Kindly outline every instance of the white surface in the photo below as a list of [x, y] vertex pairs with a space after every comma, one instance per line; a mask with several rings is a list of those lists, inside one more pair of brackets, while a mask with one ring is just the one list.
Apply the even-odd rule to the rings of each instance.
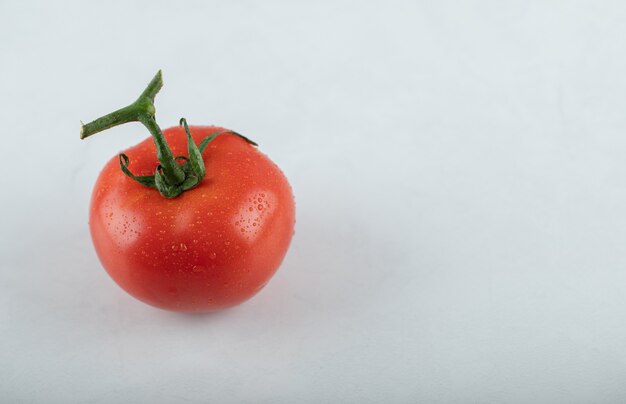
[[[98, 7], [80, 3], [0, 2], [0, 113], [2, 148], [0, 235], [0, 401], [48, 403], [179, 402], [248, 403], [338, 402], [545, 403], [614, 403], [626, 401], [626, 2], [313, 2], [296, 4], [288, 2], [107, 2]], [[190, 123], [214, 123], [233, 128], [253, 138], [286, 171], [297, 197], [297, 232], [287, 259], [273, 280], [256, 298], [230, 311], [203, 317], [157, 311], [129, 297], [108, 278], [93, 252], [87, 228], [88, 198], [99, 170], [111, 156], [147, 136], [139, 125], [128, 125], [82, 142], [78, 138], [79, 118], [86, 121], [131, 101], [160, 67], [167, 83], [157, 98], [158, 120], [166, 128], [185, 115]]]

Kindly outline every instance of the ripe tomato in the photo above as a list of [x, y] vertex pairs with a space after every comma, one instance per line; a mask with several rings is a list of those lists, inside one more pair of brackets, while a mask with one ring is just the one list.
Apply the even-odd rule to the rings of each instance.
[[[240, 137], [226, 133], [215, 138], [202, 153], [207, 174], [196, 187], [172, 199], [166, 199], [158, 192], [134, 181], [122, 172], [117, 158], [110, 160], [99, 175], [93, 191], [90, 210], [90, 230], [98, 257], [109, 274], [123, 289], [141, 301], [163, 309], [190, 312], [214, 311], [238, 304], [254, 295], [268, 282], [284, 258], [294, 231], [295, 215], [294, 200], [290, 186], [282, 172], [270, 159]], [[158, 163], [154, 142], [149, 138], [124, 152], [131, 161], [129, 168], [138, 174], [152, 174]], [[163, 131], [164, 136], [174, 155], [183, 155], [187, 149], [186, 136], [183, 127], [174, 127]], [[225, 129], [211, 126], [191, 126], [188, 130], [197, 144], [209, 134]]]

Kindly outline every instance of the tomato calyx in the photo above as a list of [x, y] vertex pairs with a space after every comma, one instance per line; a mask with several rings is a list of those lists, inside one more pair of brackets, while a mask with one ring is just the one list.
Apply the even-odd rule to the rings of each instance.
[[132, 179], [145, 186], [158, 190], [163, 197], [170, 198], [175, 197], [199, 184], [204, 177], [206, 172], [202, 153], [211, 141], [221, 134], [234, 134], [254, 146], [258, 146], [255, 142], [240, 134], [229, 130], [215, 132], [207, 136], [197, 146], [191, 135], [185, 118], [181, 118], [180, 125], [184, 127], [188, 142], [188, 156], [174, 156], [160, 128], [156, 122], [154, 102], [155, 97], [163, 85], [162, 74], [160, 69], [136, 101], [125, 107], [101, 117], [87, 124], [81, 124], [80, 138], [84, 139], [94, 134], [125, 123], [134, 122], [140, 122], [147, 128], [151, 135], [155, 144], [159, 163], [153, 175], [145, 176], [135, 176], [128, 167], [130, 163], [129, 157], [123, 153], [119, 154], [120, 167], [123, 173]]

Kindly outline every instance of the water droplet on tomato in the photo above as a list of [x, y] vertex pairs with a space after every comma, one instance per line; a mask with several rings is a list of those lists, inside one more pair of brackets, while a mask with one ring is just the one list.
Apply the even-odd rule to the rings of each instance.
[[180, 243], [180, 250], [182, 251], [186, 251], [187, 249], [187, 247], [185, 243]]
[[209, 254], [209, 258], [212, 259], [212, 260], [216, 258], [217, 254], [214, 252], [212, 252]]
[[175, 244], [171, 246], [171, 249], [175, 252], [177, 252], [179, 248], [179, 246]]
[[193, 272], [205, 272], [206, 269], [203, 266], [199, 265], [194, 265], [192, 269]]
[[257, 209], [259, 210], [263, 210], [263, 205], [262, 204], [258, 204]]

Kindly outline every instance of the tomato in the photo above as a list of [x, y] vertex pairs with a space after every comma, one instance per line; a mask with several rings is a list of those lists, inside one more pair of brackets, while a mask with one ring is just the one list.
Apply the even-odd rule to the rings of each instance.
[[[295, 217], [294, 199], [290, 185], [281, 170], [265, 155], [244, 138], [215, 126], [190, 126], [188, 132], [196, 145], [210, 134], [222, 133], [211, 141], [201, 154], [206, 174], [194, 187], [174, 197], [165, 197], [156, 190], [133, 180], [121, 170], [118, 158], [111, 159], [102, 170], [93, 189], [89, 218], [89, 226], [96, 252], [103, 266], [114, 281], [132, 296], [146, 303], [163, 309], [186, 312], [203, 312], [219, 310], [239, 304], [254, 295], [268, 282], [284, 258], [294, 233]], [[123, 152], [130, 164], [126, 167], [137, 174], [146, 175], [154, 174], [159, 162], [154, 142], [149, 138]], [[188, 144], [185, 128], [173, 127], [163, 131], [163, 138], [175, 156], [187, 154]]]
[[[238, 304], [251, 297], [265, 285], [281, 263], [292, 238], [295, 216], [294, 201], [290, 186], [280, 169], [254, 147], [235, 135], [224, 134], [217, 137], [202, 154], [207, 174], [198, 186], [173, 199], [165, 199], [155, 190], [143, 186], [122, 173], [117, 158], [112, 159], [104, 168], [96, 182], [90, 207], [90, 230], [98, 256], [110, 276], [127, 292], [146, 303], [165, 309], [190, 312], [218, 310]], [[131, 162], [130, 168], [139, 173], [149, 173], [157, 164], [154, 145], [150, 138], [125, 151]], [[174, 126], [163, 133], [174, 154], [182, 154], [186, 147], [184, 129]], [[212, 133], [224, 128], [191, 126], [189, 131], [197, 142]]]

